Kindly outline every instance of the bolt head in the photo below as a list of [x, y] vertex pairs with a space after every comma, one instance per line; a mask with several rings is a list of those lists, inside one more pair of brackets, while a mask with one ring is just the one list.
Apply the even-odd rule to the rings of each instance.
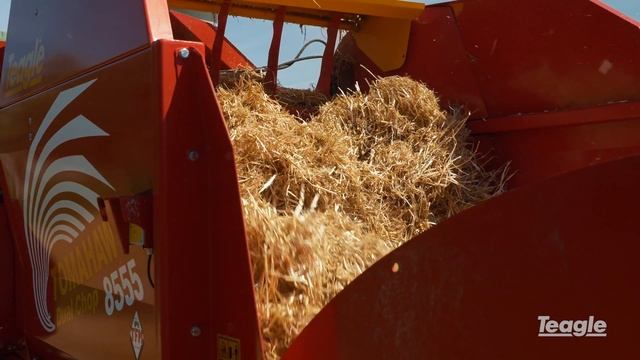
[[182, 48], [178, 50], [178, 54], [180, 58], [185, 59], [189, 58], [190, 52], [188, 48]]
[[193, 162], [197, 161], [199, 158], [199, 152], [195, 150], [190, 150], [188, 154], [188, 159]]
[[193, 337], [199, 337], [202, 333], [202, 332], [201, 328], [197, 326], [193, 326], [190, 331], [190, 332]]

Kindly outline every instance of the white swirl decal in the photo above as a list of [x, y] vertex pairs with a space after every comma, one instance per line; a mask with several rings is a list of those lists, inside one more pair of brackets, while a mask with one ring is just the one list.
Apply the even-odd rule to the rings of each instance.
[[[29, 148], [25, 173], [22, 205], [23, 209], [24, 229], [32, 270], [32, 282], [37, 314], [43, 328], [52, 333], [56, 327], [47, 308], [47, 293], [50, 257], [55, 244], [61, 241], [72, 243], [94, 219], [98, 210], [98, 193], [86, 186], [75, 181], [63, 180], [56, 176], [63, 173], [74, 172], [93, 178], [113, 189], [111, 185], [83, 155], [66, 156], [55, 159], [48, 159], [53, 151], [67, 142], [89, 137], [104, 137], [109, 135], [81, 114], [62, 126], [49, 137], [45, 138], [50, 126], [63, 109], [96, 81], [92, 80], [61, 92], [49, 109], [37, 131]], [[69, 197], [72, 193], [78, 199], [84, 199], [79, 202]]]

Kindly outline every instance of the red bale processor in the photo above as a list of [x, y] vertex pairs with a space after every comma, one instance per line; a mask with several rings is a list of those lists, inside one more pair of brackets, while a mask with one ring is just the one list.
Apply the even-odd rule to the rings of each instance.
[[[274, 34], [266, 68], [267, 87], [276, 92], [283, 22], [326, 27], [328, 36], [317, 91], [329, 94], [339, 88], [364, 87], [371, 76], [408, 75], [433, 87], [444, 106], [463, 107], [471, 113], [468, 124], [480, 151], [491, 157], [497, 166], [509, 162], [514, 173], [507, 192], [451, 218], [395, 250], [366, 271], [324, 308], [295, 340], [283, 359], [631, 359], [639, 357], [640, 291], [639, 280], [640, 229], [636, 206], [640, 201], [640, 25], [597, 0], [465, 0], [429, 6], [392, 0], [233, 0], [207, 1], [139, 0], [79, 1], [12, 0], [0, 84], [0, 357], [32, 359], [263, 359], [262, 346], [233, 151], [214, 88], [221, 70], [254, 66], [224, 36], [228, 15], [273, 20]], [[170, 7], [218, 13], [218, 26], [172, 11]], [[338, 31], [347, 33], [337, 45]]]

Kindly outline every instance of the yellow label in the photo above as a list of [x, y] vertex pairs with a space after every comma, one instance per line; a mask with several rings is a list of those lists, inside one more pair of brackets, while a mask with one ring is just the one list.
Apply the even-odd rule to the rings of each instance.
[[143, 246], [144, 244], [144, 230], [139, 226], [135, 224], [131, 223], [129, 225], [129, 243], [134, 245]]
[[217, 345], [218, 353], [217, 360], [240, 360], [241, 356], [240, 347], [241, 349], [240, 340], [228, 336], [218, 335], [217, 338]]

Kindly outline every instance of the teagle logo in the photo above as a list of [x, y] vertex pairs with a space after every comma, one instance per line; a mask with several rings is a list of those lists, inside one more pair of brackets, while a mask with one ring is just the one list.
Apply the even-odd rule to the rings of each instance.
[[542, 315], [537, 318], [539, 321], [539, 328], [538, 337], [607, 337], [607, 323], [603, 320], [595, 320], [595, 316], [591, 316], [586, 320], [565, 320], [559, 321], [551, 320], [550, 316]]
[[8, 95], [12, 95], [21, 91], [25, 90], [38, 84], [42, 81], [42, 75], [44, 71], [45, 57], [45, 48], [42, 39], [35, 39], [35, 44], [29, 52], [18, 59], [14, 53], [9, 54], [6, 60], [6, 64], [8, 64], [7, 75], [5, 82], [5, 90]]

